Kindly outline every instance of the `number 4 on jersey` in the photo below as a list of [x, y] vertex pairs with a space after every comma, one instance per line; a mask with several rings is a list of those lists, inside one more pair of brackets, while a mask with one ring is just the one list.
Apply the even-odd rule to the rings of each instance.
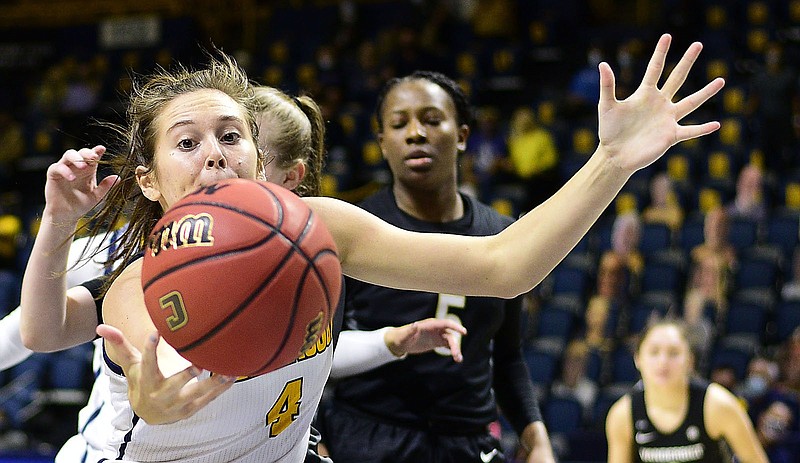
[[266, 425], [269, 429], [270, 437], [276, 437], [282, 432], [297, 418], [299, 414], [302, 395], [302, 377], [286, 383], [279, 396], [268, 412], [266, 418]]

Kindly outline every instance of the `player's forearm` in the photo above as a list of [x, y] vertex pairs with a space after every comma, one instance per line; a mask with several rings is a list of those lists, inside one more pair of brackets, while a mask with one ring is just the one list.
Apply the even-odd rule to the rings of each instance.
[[69, 242], [75, 228], [75, 223], [54, 223], [44, 214], [25, 272], [22, 285], [20, 330], [25, 346], [34, 350], [50, 350], [50, 340], [60, 337], [66, 321], [67, 304], [66, 289], [66, 271], [69, 254]]
[[335, 353], [330, 378], [341, 378], [362, 373], [402, 358], [394, 355], [388, 347], [384, 339], [385, 332], [391, 328], [388, 327], [373, 331], [362, 331], [346, 330], [341, 332]]
[[556, 194], [503, 231], [493, 239], [494, 245], [490, 252], [494, 255], [492, 261], [504, 263], [497, 269], [503, 274], [503, 278], [493, 278], [498, 281], [507, 278], [514, 283], [513, 294], [520, 294], [526, 292], [543, 280], [582, 238], [616, 196], [631, 174], [615, 166], [604, 158], [603, 152], [597, 151], [587, 162]]

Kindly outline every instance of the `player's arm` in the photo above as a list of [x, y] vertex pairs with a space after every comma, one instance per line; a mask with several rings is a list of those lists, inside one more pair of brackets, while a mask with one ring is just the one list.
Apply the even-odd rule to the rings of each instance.
[[668, 148], [681, 141], [706, 135], [718, 129], [719, 122], [681, 126], [679, 122], [721, 89], [725, 82], [716, 78], [700, 90], [676, 102], [672, 101], [683, 84], [702, 47], [699, 43], [692, 44], [659, 89], [658, 84], [663, 72], [671, 37], [665, 34], [660, 39], [640, 85], [630, 97], [621, 102], [616, 99], [614, 74], [606, 62], [599, 65], [600, 83], [598, 147], [586, 164], [552, 197], [496, 236], [480, 238], [450, 235], [416, 234], [391, 227], [357, 208], [329, 198], [308, 198], [308, 202], [325, 222], [335, 238], [345, 274], [383, 286], [457, 294], [513, 297], [532, 289], [555, 267], [585, 234], [632, 174], [656, 161]]
[[629, 395], [625, 395], [613, 404], [609, 411], [606, 420], [605, 429], [608, 446], [608, 463], [631, 463], [633, 448], [633, 434], [631, 400]]
[[768, 458], [756, 435], [752, 423], [745, 410], [735, 396], [721, 386], [713, 383], [708, 386], [704, 405], [705, 423], [710, 436], [714, 438], [724, 438], [731, 447], [736, 457], [736, 461], [746, 463], [768, 463]]
[[522, 309], [522, 296], [504, 302], [505, 309], [502, 323], [494, 337], [494, 347], [492, 352], [493, 374], [492, 382], [500, 409], [518, 434], [526, 461], [545, 462], [555, 462], [551, 444], [544, 424], [532, 381], [521, 351], [520, 326], [520, 313]]
[[30, 356], [33, 352], [25, 347], [22, 341], [20, 333], [20, 308], [18, 307], [12, 311], [0, 320], [0, 370], [5, 370], [14, 366], [21, 362]]
[[460, 324], [451, 320], [430, 318], [398, 327], [386, 327], [372, 331], [346, 330], [341, 332], [335, 352], [331, 373], [331, 378], [340, 378], [359, 374], [379, 367], [388, 363], [402, 359], [407, 355], [427, 352], [438, 347], [450, 347], [455, 362], [460, 362], [462, 358], [458, 338], [466, 334], [466, 329]]
[[103, 306], [103, 317], [107, 325], [97, 326], [97, 333], [105, 338], [105, 349], [110, 360], [121, 367], [128, 381], [128, 397], [134, 412], [149, 424], [161, 424], [174, 422], [189, 417], [231, 386], [235, 378], [217, 375], [199, 381], [195, 378], [200, 374], [200, 370], [182, 357], [167, 342], [161, 342], [156, 329], [146, 309], [141, 288], [141, 259], [126, 268], [114, 282], [106, 294]]
[[25, 346], [35, 351], [55, 351], [93, 339], [97, 322], [94, 302], [85, 290], [67, 291], [66, 275], [71, 239], [78, 220], [102, 199], [116, 179], [116, 175], [107, 177], [101, 183], [96, 181], [97, 163], [105, 151], [104, 147], [98, 146], [91, 149], [67, 150], [59, 161], [48, 167], [45, 189], [46, 203], [42, 214], [40, 228], [27, 264], [22, 283], [20, 333]]

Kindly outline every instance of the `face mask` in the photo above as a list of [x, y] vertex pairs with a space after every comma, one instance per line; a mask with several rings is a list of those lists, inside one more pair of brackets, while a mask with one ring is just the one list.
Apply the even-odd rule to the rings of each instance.
[[744, 396], [749, 398], [754, 397], [758, 397], [764, 394], [768, 387], [767, 380], [760, 376], [748, 376], [745, 381], [743, 385], [743, 390], [742, 392]]

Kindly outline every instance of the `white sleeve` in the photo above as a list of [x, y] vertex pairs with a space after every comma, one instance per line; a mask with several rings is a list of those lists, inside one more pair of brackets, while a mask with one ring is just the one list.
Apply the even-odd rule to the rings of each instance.
[[[0, 371], [10, 368], [27, 359], [33, 352], [25, 347], [21, 339], [20, 330], [20, 307], [18, 307], [0, 320]], [[68, 287], [74, 286], [102, 275], [104, 269], [101, 261], [96, 258], [76, 268], [70, 268], [77, 260], [84, 248], [90, 245], [104, 245], [104, 242], [98, 242], [91, 238], [82, 238], [74, 241], [71, 245], [67, 276]]]
[[360, 374], [391, 362], [405, 358], [405, 356], [397, 357], [387, 347], [384, 340], [384, 334], [390, 327], [385, 327], [378, 330], [370, 331], [344, 330], [340, 333], [334, 356], [330, 377], [335, 379]]
[[20, 307], [19, 306], [0, 320], [0, 371], [13, 367], [30, 356], [33, 352], [25, 347], [21, 339], [20, 330]]

